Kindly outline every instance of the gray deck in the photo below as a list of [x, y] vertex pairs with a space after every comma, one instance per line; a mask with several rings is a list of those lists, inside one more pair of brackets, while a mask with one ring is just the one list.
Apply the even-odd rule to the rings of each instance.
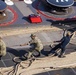
[[[30, 34], [25, 34], [27, 35], [22, 34], [20, 35], [19, 35], [4, 37], [3, 39], [5, 42], [7, 46], [7, 52], [6, 56], [2, 57], [2, 60], [0, 62], [0, 67], [6, 67], [13, 66], [15, 63], [11, 60], [16, 56], [21, 57], [23, 55], [28, 51], [28, 46], [24, 46], [20, 47], [21, 46], [17, 46], [15, 45], [25, 44], [23, 43], [28, 43], [29, 39], [30, 41], [30, 36], [29, 38]], [[57, 31], [52, 32], [48, 32], [50, 31], [46, 32], [36, 33], [37, 35], [41, 40], [44, 46], [44, 51], [43, 49], [41, 57], [45, 57], [45, 56], [48, 52], [48, 51], [52, 49], [49, 47], [50, 43], [48, 42], [54, 42], [52, 41], [60, 40], [60, 39], [62, 36], [63, 31], [59, 31], [55, 32]], [[76, 37], [76, 35], [73, 40], [71, 42], [66, 48], [66, 54], [68, 54], [72, 52], [75, 52], [76, 50], [76, 44], [75, 46], [76, 40], [75, 42]]]
[[[43, 25], [47, 26], [51, 24], [52, 22], [52, 25], [60, 28], [66, 28], [68, 27], [66, 26], [62, 26], [61, 24], [61, 27], [59, 25], [59, 23], [66, 24], [68, 23], [69, 28], [74, 27], [76, 27], [75, 22], [76, 21], [72, 19], [72, 18], [76, 16], [75, 9], [76, 11], [76, 3], [74, 3], [73, 8], [74, 9], [72, 13], [71, 14], [63, 15], [57, 15], [51, 14], [49, 11], [48, 13], [45, 7], [43, 3], [42, 5], [41, 1], [40, 4], [38, 6], [38, 10], [39, 10], [44, 14], [39, 13], [42, 19], [42, 23], [38, 23], [33, 25], [32, 23], [31, 24], [28, 18], [29, 15], [35, 13], [33, 14], [37, 14], [37, 8], [38, 0], [33, 0], [33, 1], [32, 5], [24, 3], [23, 1], [18, 1], [13, 3], [16, 3], [12, 6], [9, 6], [14, 10], [15, 10], [18, 15], [18, 16], [17, 20], [13, 23], [9, 25], [9, 24], [5, 26], [1, 26], [0, 29], [3, 28], [4, 30], [7, 26], [7, 28], [10, 27], [10, 28], [17, 27], [27, 27], [32, 25], [32, 26]], [[63, 21], [52, 20], [52, 18], [57, 18], [57, 19], [61, 18], [65, 18], [65, 20]], [[6, 18], [10, 20], [12, 20], [8, 18], [11, 16], [11, 14], [9, 17]], [[4, 23], [6, 23], [7, 22], [8, 24], [8, 21], [6, 20]], [[70, 21], [66, 19], [70, 19], [71, 18], [71, 20]], [[12, 19], [13, 17], [14, 16], [11, 17]], [[12, 12], [10, 13], [12, 14]], [[2, 23], [4, 22], [0, 23], [2, 24]], [[47, 17], [48, 16], [50, 17]]]

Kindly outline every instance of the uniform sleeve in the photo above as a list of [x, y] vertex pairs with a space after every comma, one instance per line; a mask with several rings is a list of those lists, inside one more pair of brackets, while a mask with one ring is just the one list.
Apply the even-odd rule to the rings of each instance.
[[64, 36], [60, 41], [61, 42], [63, 42], [65, 38]]
[[30, 44], [34, 43], [38, 43], [37, 42], [36, 38], [35, 40], [30, 40], [29, 42]]
[[32, 42], [32, 40], [30, 40], [29, 43], [30, 45]]
[[6, 50], [6, 45], [4, 43], [1, 48], [3, 51]]
[[75, 36], [75, 32], [74, 31], [70, 37], [71, 38], [73, 38]]

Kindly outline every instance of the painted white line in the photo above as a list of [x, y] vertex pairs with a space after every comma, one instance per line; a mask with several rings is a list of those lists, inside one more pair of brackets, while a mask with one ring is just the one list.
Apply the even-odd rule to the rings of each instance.
[[76, 75], [76, 71], [72, 68], [71, 69]]
[[10, 53], [8, 53], [11, 59], [12, 59], [12, 57]]
[[11, 59], [12, 59], [12, 55], [11, 57], [10, 53], [8, 53]]
[[1, 60], [2, 62], [5, 67], [6, 67], [6, 66], [2, 59]]
[[44, 32], [42, 32], [41, 35], [45, 38], [47, 42], [51, 41], [50, 37]]
[[50, 73], [46, 70], [44, 69], [47, 74], [48, 72], [48, 75], [50, 75]]
[[47, 70], [48, 75], [50, 75], [50, 74]]
[[4, 59], [6, 60], [2, 60], [5, 61], [10, 60], [12, 59]]
[[[30, 12], [32, 14], [34, 14], [30, 9], [29, 7], [27, 7], [27, 4], [24, 3], [23, 1], [18, 3], [17, 2], [15, 4], [17, 8], [20, 10], [21, 13], [23, 14], [24, 16], [27, 16], [30, 15]], [[25, 8], [28, 11], [25, 13]], [[19, 5], [19, 4], [21, 4]], [[21, 6], [20, 6], [21, 5]]]

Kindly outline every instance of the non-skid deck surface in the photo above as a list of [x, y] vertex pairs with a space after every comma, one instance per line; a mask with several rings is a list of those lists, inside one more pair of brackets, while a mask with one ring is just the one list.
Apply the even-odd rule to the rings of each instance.
[[[24, 34], [26, 35], [22, 34], [20, 35], [19, 35], [4, 37], [3, 39], [7, 46], [7, 52], [6, 56], [2, 57], [2, 60], [0, 62], [0, 67], [13, 66], [15, 64], [12, 60], [15, 56], [20, 57], [26, 53], [26, 51], [28, 51], [27, 47], [29, 46], [16, 46], [21, 44], [28, 43], [30, 39], [29, 35], [30, 37], [30, 34]], [[40, 32], [42, 33], [38, 32], [36, 33], [37, 37], [41, 40], [44, 46], [44, 50], [41, 51], [42, 54], [41, 57], [38, 58], [44, 57], [45, 57], [45, 56], [48, 52], [49, 51], [52, 49], [48, 46], [52, 43], [51, 42], [59, 40], [62, 38], [63, 31], [61, 30], [59, 31], [53, 31], [49, 32], [51, 31], [44, 32]], [[76, 45], [73, 43], [76, 43], [75, 38], [76, 40], [76, 35], [72, 40], [70, 44], [66, 47], [66, 52], [64, 53], [69, 54], [76, 51]]]
[[[18, 49], [8, 48], [7, 47], [7, 52], [6, 56], [2, 57], [2, 59], [0, 61], [0, 67], [6, 67], [13, 66], [15, 64], [12, 59], [15, 57], [20, 57], [28, 52], [28, 49], [24, 48], [19, 49], [21, 48]], [[70, 44], [69, 47], [66, 48], [66, 54], [68, 54], [72, 52], [75, 52], [76, 50], [76, 45], [74, 45]], [[47, 46], [46, 46], [43, 48], [45, 49], [40, 52], [42, 53], [41, 56], [38, 58], [42, 58], [46, 57], [46, 53], [47, 55], [49, 50], [50, 52], [51, 48]], [[36, 54], [35, 52], [34, 54]]]

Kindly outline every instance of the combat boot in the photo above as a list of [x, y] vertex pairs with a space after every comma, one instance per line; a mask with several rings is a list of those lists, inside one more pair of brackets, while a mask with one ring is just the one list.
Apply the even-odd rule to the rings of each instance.
[[32, 56], [32, 53], [30, 51], [27, 57], [29, 60]]

